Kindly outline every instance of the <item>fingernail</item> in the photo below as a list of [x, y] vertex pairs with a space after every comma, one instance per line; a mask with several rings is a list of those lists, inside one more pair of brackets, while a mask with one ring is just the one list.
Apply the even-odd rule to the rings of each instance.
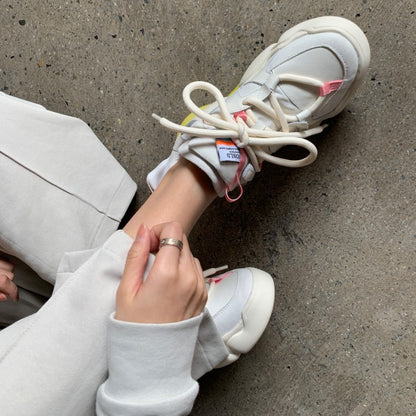
[[136, 241], [141, 241], [144, 237], [146, 233], [147, 228], [144, 224], [140, 225], [138, 232], [136, 236]]

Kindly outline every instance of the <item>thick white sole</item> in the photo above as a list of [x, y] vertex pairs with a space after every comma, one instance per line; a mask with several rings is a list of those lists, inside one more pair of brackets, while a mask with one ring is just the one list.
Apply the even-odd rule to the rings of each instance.
[[253, 268], [249, 268], [253, 275], [253, 288], [249, 299], [242, 312], [240, 324], [224, 336], [223, 339], [230, 352], [229, 356], [216, 367], [218, 368], [223, 367], [237, 360], [241, 354], [250, 351], [260, 338], [268, 324], [274, 306], [275, 290], [273, 278], [267, 273], [259, 269]]
[[356, 90], [366, 73], [370, 60], [370, 49], [368, 41], [364, 33], [356, 24], [349, 20], [341, 17], [331, 16], [325, 16], [308, 20], [296, 25], [282, 34], [277, 43], [271, 45], [262, 52], [249, 66], [241, 79], [240, 86], [255, 76], [267, 63], [276, 52], [295, 40], [305, 35], [327, 32], [334, 32], [339, 34], [346, 38], [353, 46], [357, 54], [359, 65], [357, 75], [351, 87], [343, 99], [334, 111], [334, 113], [340, 113]]

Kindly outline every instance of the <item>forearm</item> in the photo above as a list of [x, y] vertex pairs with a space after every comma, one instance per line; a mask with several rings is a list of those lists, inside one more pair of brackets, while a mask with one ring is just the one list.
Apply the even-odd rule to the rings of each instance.
[[124, 231], [133, 238], [135, 238], [139, 225], [144, 224], [150, 228], [155, 225], [172, 221], [180, 222], [186, 234], [188, 234], [200, 216], [213, 200], [215, 199], [216, 195], [210, 180], [199, 168], [183, 159], [180, 159], [178, 163], [170, 169], [154, 192], [131, 219], [124, 228]]

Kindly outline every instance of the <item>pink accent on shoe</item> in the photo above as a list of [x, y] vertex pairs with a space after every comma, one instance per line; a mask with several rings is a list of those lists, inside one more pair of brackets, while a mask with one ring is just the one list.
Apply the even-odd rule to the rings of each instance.
[[321, 88], [320, 86], [320, 96], [325, 96], [332, 92], [333, 92], [339, 89], [343, 82], [343, 80], [335, 80], [333, 81], [329, 81], [325, 83], [324, 84]]
[[[226, 187], [225, 193], [225, 197], [228, 202], [235, 202], [240, 199], [243, 194], [243, 188], [241, 184], [240, 179], [241, 173], [245, 165], [245, 163], [247, 159], [247, 155], [245, 150], [244, 149], [240, 149], [240, 159], [236, 172], [235, 176], [231, 185]], [[236, 198], [230, 198], [228, 194], [229, 190], [233, 188], [235, 184], [238, 184], [240, 191], [240, 192]]]
[[212, 283], [217, 284], [223, 280], [231, 274], [231, 272], [227, 272], [223, 274], [209, 279], [209, 283]]
[[238, 112], [237, 112], [233, 114], [234, 119], [241, 118], [245, 123], [247, 120], [247, 114], [245, 110], [243, 110]]
[[[235, 176], [231, 185], [226, 187], [225, 193], [225, 197], [228, 202], [235, 202], [240, 199], [243, 194], [243, 188], [241, 184], [240, 179], [241, 173], [245, 165], [247, 158], [247, 154], [244, 149], [240, 149], [240, 159]], [[234, 121], [239, 118], [246, 122], [248, 117], [246, 111], [242, 110], [233, 114]], [[228, 194], [230, 188], [234, 188], [235, 184], [238, 184], [240, 191], [239, 195], [235, 198], [230, 198]]]

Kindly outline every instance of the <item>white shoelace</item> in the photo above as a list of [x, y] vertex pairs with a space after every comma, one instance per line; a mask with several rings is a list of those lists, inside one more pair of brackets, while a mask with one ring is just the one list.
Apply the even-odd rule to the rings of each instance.
[[[274, 164], [289, 167], [302, 167], [311, 163], [317, 158], [317, 150], [314, 144], [304, 138], [319, 133], [327, 126], [324, 125], [298, 132], [289, 132], [289, 122], [299, 121], [296, 116], [289, 116], [285, 115], [279, 103], [275, 92], [271, 90], [269, 97], [270, 105], [255, 97], [248, 97], [243, 101], [243, 105], [254, 107], [271, 118], [283, 131], [278, 131], [270, 129], [256, 129], [249, 126], [254, 125], [253, 114], [250, 109], [246, 110], [248, 117], [246, 122], [239, 117], [234, 118], [227, 106], [224, 96], [215, 86], [207, 82], [197, 81], [189, 84], [183, 89], [183, 100], [188, 109], [203, 121], [208, 127], [191, 127], [180, 125], [154, 114], [151, 115], [168, 129], [189, 135], [189, 140], [193, 137], [231, 138], [236, 145], [245, 150], [256, 172], [260, 171], [262, 161], [267, 161]], [[262, 149], [262, 147], [278, 146], [278, 148], [289, 145], [296, 146], [306, 149], [309, 153], [306, 157], [296, 160], [282, 158], [271, 155]], [[214, 96], [219, 108], [219, 114], [209, 114], [195, 104], [189, 95], [195, 90], [204, 90]], [[306, 84], [322, 88], [324, 83], [313, 78], [290, 75], [280, 75], [279, 81], [288, 81]], [[310, 113], [321, 104], [324, 97], [320, 95], [308, 112]]]

